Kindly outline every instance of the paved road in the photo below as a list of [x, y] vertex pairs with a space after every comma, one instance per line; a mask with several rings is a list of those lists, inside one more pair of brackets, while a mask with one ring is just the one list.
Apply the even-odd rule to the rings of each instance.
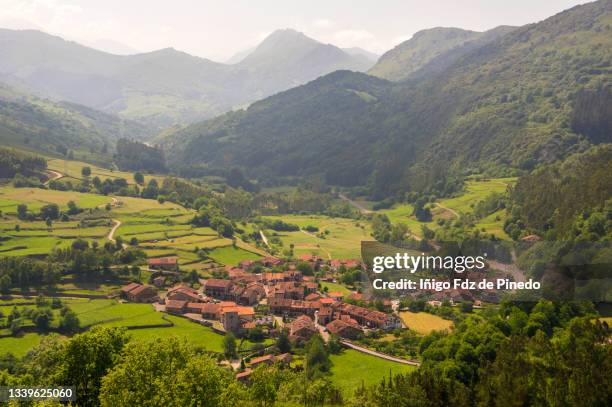
[[407, 360], [395, 357], [382, 353], [363, 347], [354, 344], [349, 341], [341, 340], [342, 345], [360, 352], [367, 354], [384, 359], [390, 361], [403, 364], [416, 366], [420, 366], [420, 362], [412, 360]]

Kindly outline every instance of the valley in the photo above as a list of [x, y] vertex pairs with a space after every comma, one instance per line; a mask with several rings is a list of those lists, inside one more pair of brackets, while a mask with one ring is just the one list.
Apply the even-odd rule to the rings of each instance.
[[[346, 44], [350, 38], [375, 45], [374, 35], [323, 18], [297, 24], [305, 31], [343, 44], [336, 46], [290, 28], [270, 31], [266, 22], [248, 39], [217, 39], [212, 33], [232, 18], [204, 26], [207, 16], [192, 14], [200, 26], [188, 36], [196, 42], [251, 44], [226, 62], [217, 62], [168, 47], [116, 56], [36, 29], [0, 29], [0, 384], [12, 386], [74, 387], [77, 406], [372, 406], [603, 406], [612, 397], [610, 274], [612, 254], [612, 0], [595, 0], [521, 26], [499, 25], [481, 32], [446, 26], [417, 31], [380, 55]], [[155, 24], [157, 34], [177, 39], [178, 29]], [[404, 260], [420, 258], [418, 271], [398, 265], [401, 252]], [[176, 18], [189, 7], [164, 8]], [[488, 284], [503, 280], [503, 290]]]

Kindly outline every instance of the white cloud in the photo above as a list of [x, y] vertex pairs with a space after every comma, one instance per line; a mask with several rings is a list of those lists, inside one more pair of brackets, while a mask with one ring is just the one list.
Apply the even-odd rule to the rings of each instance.
[[328, 29], [333, 28], [336, 24], [331, 20], [323, 18], [320, 18], [315, 20], [312, 24], [312, 26], [318, 29]]

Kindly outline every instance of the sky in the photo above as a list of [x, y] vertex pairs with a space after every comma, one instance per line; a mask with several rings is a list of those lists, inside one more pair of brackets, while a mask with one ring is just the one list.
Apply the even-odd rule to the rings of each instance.
[[539, 21], [585, 1], [563, 0], [306, 0], [44, 0], [0, 0], [0, 27], [13, 29], [34, 28], [110, 52], [123, 53], [147, 52], [162, 48], [171, 47], [198, 56], [222, 62], [236, 53], [255, 46], [275, 29], [294, 28], [319, 41], [343, 47], [360, 47], [380, 55], [420, 30], [439, 26], [454, 27], [482, 31], [500, 25], [521, 25]]

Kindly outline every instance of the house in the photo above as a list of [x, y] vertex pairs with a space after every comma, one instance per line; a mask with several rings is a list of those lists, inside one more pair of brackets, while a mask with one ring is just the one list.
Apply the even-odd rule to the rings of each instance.
[[181, 314], [185, 312], [186, 310], [187, 303], [186, 301], [178, 300], [166, 300], [165, 307], [166, 312], [171, 313], [177, 314]]
[[256, 283], [248, 284], [237, 299], [238, 303], [246, 305], [252, 305], [257, 303], [267, 295], [263, 286], [263, 285]]
[[153, 283], [156, 287], [160, 288], [164, 286], [165, 284], [166, 278], [162, 276], [159, 276], [153, 279]]
[[136, 283], [131, 283], [121, 289], [121, 293], [122, 297], [130, 301], [135, 302], [143, 303], [150, 302], [154, 302], [158, 300], [157, 290], [153, 287], [148, 285], [144, 285]]
[[321, 304], [318, 302], [295, 300], [280, 298], [268, 298], [268, 304], [270, 312], [277, 315], [298, 316], [303, 314], [311, 316], [320, 308]]
[[291, 354], [287, 353], [276, 355], [270, 354], [259, 357], [253, 358], [248, 365], [252, 368], [254, 368], [262, 364], [271, 365], [278, 363], [288, 365], [291, 361]]
[[243, 371], [243, 372], [236, 374], [236, 380], [243, 383], [247, 383], [250, 379], [251, 373], [252, 375], [252, 370], [248, 368]]
[[326, 325], [327, 330], [333, 335], [348, 339], [354, 339], [358, 338], [363, 335], [363, 331], [361, 327], [356, 323], [345, 321], [341, 319], [337, 319], [332, 321]]
[[220, 299], [232, 299], [231, 290], [234, 285], [233, 281], [221, 279], [209, 279], [204, 281], [204, 293], [209, 296]]
[[322, 325], [326, 325], [333, 320], [333, 310], [331, 307], [327, 306], [323, 306], [318, 310], [317, 315], [317, 319], [318, 323]]
[[528, 242], [535, 242], [540, 241], [543, 239], [539, 236], [534, 234], [531, 234], [522, 238], [521, 237], [521, 241]]
[[344, 297], [344, 294], [341, 292], [330, 292], [326, 295], [328, 295], [328, 297], [333, 299], [337, 301], [341, 301]]
[[316, 328], [312, 319], [306, 315], [302, 315], [294, 320], [290, 325], [290, 329], [289, 338], [296, 342], [306, 342], [314, 335], [318, 332], [317, 328]]
[[179, 267], [178, 261], [178, 257], [167, 257], [151, 258], [147, 260], [148, 266], [150, 269], [159, 270], [177, 271]]
[[306, 302], [307, 301], [316, 301], [320, 299], [321, 298], [320, 294], [316, 293], [313, 293], [309, 294], [304, 298]]
[[261, 261], [262, 265], [266, 267], [273, 267], [278, 266], [283, 264], [283, 260], [272, 256], [266, 256], [268, 257], [264, 257]]
[[167, 299], [176, 300], [181, 300], [189, 302], [202, 302], [203, 299], [198, 291], [189, 287], [180, 285], [174, 287], [169, 290], [166, 296]]

